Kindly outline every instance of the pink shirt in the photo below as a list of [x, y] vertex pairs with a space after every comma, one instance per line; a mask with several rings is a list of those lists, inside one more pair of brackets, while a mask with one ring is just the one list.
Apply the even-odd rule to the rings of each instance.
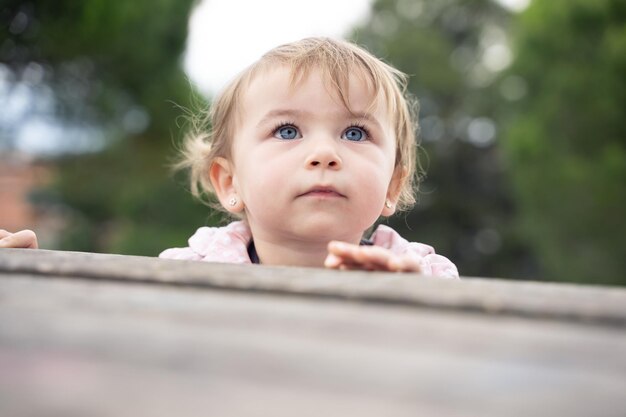
[[[252, 237], [249, 227], [243, 221], [235, 221], [224, 227], [200, 227], [188, 241], [189, 246], [184, 248], [173, 248], [167, 249], [160, 254], [160, 258], [211, 262], [251, 264], [247, 249]], [[419, 261], [422, 275], [453, 279], [458, 278], [459, 276], [456, 266], [444, 256], [437, 255], [432, 247], [421, 243], [407, 241], [391, 228], [384, 225], [379, 225], [371, 237], [372, 244], [388, 249], [395, 254], [412, 256]]]

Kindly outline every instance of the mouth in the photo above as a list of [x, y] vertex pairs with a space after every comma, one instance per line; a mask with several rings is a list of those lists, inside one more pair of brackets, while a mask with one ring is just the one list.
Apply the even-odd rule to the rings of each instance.
[[304, 197], [306, 196], [311, 197], [332, 198], [341, 197], [345, 198], [346, 196], [337, 191], [335, 188], [328, 186], [315, 186], [310, 189], [304, 193], [299, 195], [299, 197]]

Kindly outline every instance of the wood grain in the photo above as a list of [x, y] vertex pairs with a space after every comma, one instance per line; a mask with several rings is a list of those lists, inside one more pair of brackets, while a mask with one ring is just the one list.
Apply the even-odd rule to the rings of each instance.
[[125, 256], [25, 250], [0, 250], [0, 416], [169, 416], [173, 415], [258, 416], [358, 415], [363, 416], [623, 416], [626, 409], [626, 375], [625, 290], [617, 288], [514, 282], [478, 279], [450, 282], [393, 274], [350, 273], [300, 268], [274, 268], [198, 263]]

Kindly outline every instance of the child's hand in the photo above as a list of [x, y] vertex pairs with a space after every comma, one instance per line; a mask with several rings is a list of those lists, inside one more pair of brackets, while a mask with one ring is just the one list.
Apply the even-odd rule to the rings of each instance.
[[0, 248], [26, 248], [37, 249], [38, 247], [37, 239], [36, 235], [33, 231], [29, 230], [25, 230], [19, 231], [15, 233], [11, 233], [5, 230], [0, 229]]
[[332, 269], [351, 270], [385, 271], [394, 272], [411, 272], [420, 273], [421, 269], [418, 261], [412, 257], [393, 254], [392, 252], [387, 249], [377, 246], [361, 246], [350, 244], [343, 242], [333, 241], [328, 244], [329, 254], [325, 261], [325, 266]]

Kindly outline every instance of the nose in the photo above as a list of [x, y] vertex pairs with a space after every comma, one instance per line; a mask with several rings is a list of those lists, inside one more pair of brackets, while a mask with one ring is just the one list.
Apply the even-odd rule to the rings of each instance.
[[333, 139], [321, 139], [319, 140], [314, 140], [315, 144], [309, 152], [308, 156], [306, 159], [306, 165], [308, 169], [319, 168], [340, 169], [342, 166], [342, 160], [338, 152], [337, 145]]

